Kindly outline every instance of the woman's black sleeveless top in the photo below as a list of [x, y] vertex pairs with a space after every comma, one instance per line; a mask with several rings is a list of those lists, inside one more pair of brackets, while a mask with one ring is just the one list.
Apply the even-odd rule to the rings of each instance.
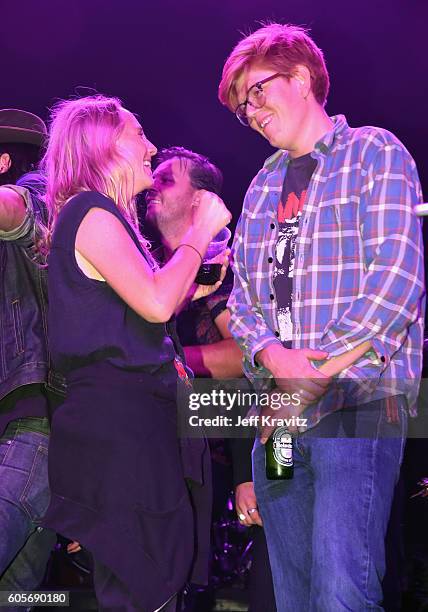
[[[88, 278], [79, 267], [75, 258], [75, 238], [81, 222], [91, 208], [102, 208], [119, 219], [144, 257], [144, 252], [134, 231], [112, 200], [97, 192], [82, 192], [71, 199], [60, 212], [54, 232], [48, 263], [48, 284], [49, 306], [48, 324], [50, 349], [54, 368], [64, 373], [96, 362], [105, 361], [119, 368], [129, 370], [141, 370], [153, 374], [175, 359], [175, 350], [165, 324], [149, 322], [132, 310], [106, 282]], [[141, 291], [146, 291], [143, 285]]]

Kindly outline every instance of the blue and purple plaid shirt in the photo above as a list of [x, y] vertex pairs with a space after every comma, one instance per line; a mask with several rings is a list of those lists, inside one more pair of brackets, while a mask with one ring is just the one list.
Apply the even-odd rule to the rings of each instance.
[[[333, 117], [334, 127], [316, 145], [312, 154], [317, 161], [308, 189], [296, 244], [292, 310], [293, 348], [316, 348], [327, 351], [331, 357], [340, 355], [367, 340], [371, 341], [373, 350], [341, 373], [340, 377], [354, 380], [367, 389], [368, 380], [372, 395], [386, 381], [401, 381], [399, 391], [407, 393], [412, 414], [421, 373], [424, 307], [424, 263], [421, 227], [412, 207], [423, 199], [415, 163], [401, 142], [388, 131], [375, 127], [350, 128], [344, 116]], [[233, 243], [235, 284], [228, 303], [231, 313], [230, 330], [244, 352], [244, 368], [251, 381], [272, 376], [255, 362], [255, 354], [272, 343], [278, 342], [277, 304], [274, 298], [273, 277], [274, 253], [278, 235], [277, 209], [289, 160], [288, 152], [280, 150], [268, 159], [248, 189]], [[322, 399], [309, 413], [309, 426], [315, 425], [325, 414], [341, 406]]]

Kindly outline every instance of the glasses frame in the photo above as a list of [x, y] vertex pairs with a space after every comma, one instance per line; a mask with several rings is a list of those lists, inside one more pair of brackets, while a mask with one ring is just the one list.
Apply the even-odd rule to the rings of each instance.
[[[266, 78], [251, 85], [247, 92], [247, 96], [245, 100], [236, 107], [235, 111], [235, 115], [238, 120], [243, 126], [247, 127], [251, 124], [246, 114], [245, 109], [249, 103], [253, 108], [258, 109], [262, 108], [266, 102], [266, 95], [263, 88], [263, 85], [281, 76], [288, 76], [284, 73], [278, 72]], [[258, 89], [260, 93], [264, 95], [262, 99], [263, 101], [260, 105], [256, 105], [249, 100], [251, 90], [255, 89], [254, 88]], [[240, 109], [244, 110], [240, 115]]]

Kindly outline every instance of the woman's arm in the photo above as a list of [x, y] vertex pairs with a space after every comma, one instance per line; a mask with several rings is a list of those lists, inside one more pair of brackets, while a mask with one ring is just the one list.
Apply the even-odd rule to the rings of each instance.
[[181, 246], [168, 263], [160, 270], [153, 272], [122, 224], [114, 215], [100, 208], [94, 208], [89, 211], [81, 223], [77, 233], [75, 246], [76, 250], [85, 260], [89, 262], [123, 300], [141, 316], [151, 322], [167, 322], [176, 309], [183, 294], [189, 290], [201, 262], [198, 252], [203, 255], [211, 239], [230, 219], [230, 214], [222, 202], [218, 199], [207, 206], [205, 211], [197, 215], [194, 222], [182, 241], [193, 246]]

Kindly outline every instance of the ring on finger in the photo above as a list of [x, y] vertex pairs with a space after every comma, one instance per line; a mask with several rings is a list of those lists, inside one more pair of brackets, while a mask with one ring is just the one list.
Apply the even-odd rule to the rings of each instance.
[[248, 510], [247, 508], [247, 513], [250, 515], [257, 511], [257, 508], [249, 508]]
[[245, 514], [241, 513], [238, 514], [238, 518], [240, 521], [244, 521], [246, 518]]
[[308, 402], [310, 400], [310, 396], [308, 396], [308, 393], [304, 390], [299, 390], [299, 392], [298, 394], [301, 401], [306, 402], [304, 401]]

